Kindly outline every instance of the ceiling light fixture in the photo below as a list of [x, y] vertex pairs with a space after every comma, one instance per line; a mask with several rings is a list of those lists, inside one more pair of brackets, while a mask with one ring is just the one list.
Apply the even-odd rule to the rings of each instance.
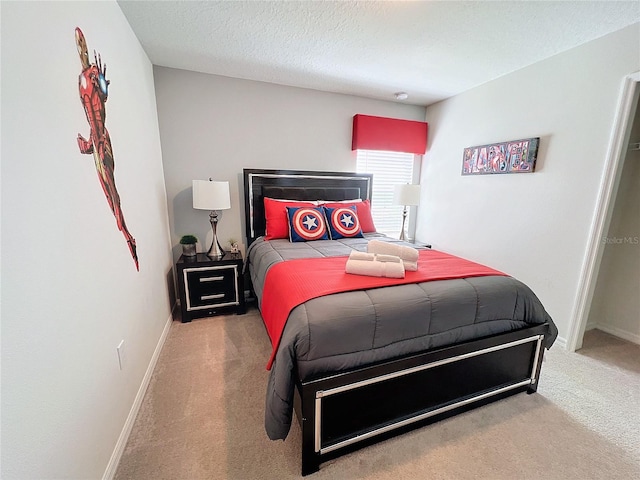
[[399, 100], [405, 100], [408, 98], [408, 94], [405, 92], [398, 92], [394, 94], [396, 99]]

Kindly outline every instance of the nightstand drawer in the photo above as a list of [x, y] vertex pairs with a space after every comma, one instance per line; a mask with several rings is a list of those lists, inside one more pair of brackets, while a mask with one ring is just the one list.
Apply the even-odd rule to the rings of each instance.
[[193, 257], [186, 257], [182, 255], [176, 264], [178, 284], [180, 299], [182, 322], [190, 322], [193, 318], [222, 314], [229, 310], [235, 310], [236, 314], [245, 314], [246, 306], [244, 295], [243, 259], [241, 255], [226, 252], [221, 259], [211, 258], [202, 252]]
[[239, 304], [239, 295], [237, 279], [238, 275], [237, 265], [224, 265], [218, 266], [187, 268], [183, 270], [187, 311], [212, 308], [213, 306], [220, 307]]

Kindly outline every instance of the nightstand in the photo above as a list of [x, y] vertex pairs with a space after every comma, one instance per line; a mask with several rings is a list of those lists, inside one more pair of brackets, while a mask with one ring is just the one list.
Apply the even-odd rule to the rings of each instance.
[[414, 245], [414, 248], [421, 249], [431, 249], [432, 245], [425, 242], [421, 242], [416, 240], [417, 239], [408, 239], [410, 240], [405, 240], [405, 241]]
[[233, 310], [238, 314], [243, 314], [246, 310], [244, 294], [243, 265], [243, 259], [241, 254], [232, 254], [227, 252], [220, 260], [211, 259], [204, 253], [199, 253], [194, 257], [181, 256], [176, 265], [178, 283], [183, 323], [188, 322], [197, 317], [208, 316]]

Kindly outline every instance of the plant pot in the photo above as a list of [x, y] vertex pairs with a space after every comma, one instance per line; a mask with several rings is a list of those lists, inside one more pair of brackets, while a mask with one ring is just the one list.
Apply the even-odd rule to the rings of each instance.
[[193, 257], [197, 255], [196, 252], [196, 244], [182, 244], [183, 255], [187, 257]]

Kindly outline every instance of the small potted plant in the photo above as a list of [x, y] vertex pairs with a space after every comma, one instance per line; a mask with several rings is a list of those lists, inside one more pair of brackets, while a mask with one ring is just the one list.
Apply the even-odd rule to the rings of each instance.
[[229, 239], [228, 242], [231, 248], [230, 251], [230, 253], [234, 254], [238, 254], [239, 252], [239, 248], [238, 243], [236, 239], [232, 237], [232, 238]]
[[196, 244], [198, 240], [194, 235], [185, 235], [181, 237], [179, 244], [180, 243], [182, 245], [183, 253], [184, 257], [191, 257], [196, 256]]

